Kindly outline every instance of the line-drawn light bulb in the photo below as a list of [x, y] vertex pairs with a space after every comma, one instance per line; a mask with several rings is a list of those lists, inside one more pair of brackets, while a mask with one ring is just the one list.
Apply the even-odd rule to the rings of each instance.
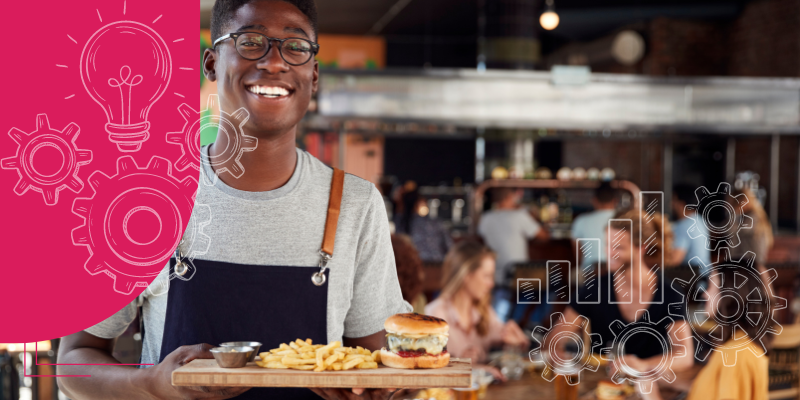
[[149, 138], [150, 123], [147, 118], [152, 105], [165, 93], [171, 77], [172, 62], [168, 47], [159, 34], [150, 27], [134, 21], [119, 21], [103, 26], [92, 35], [84, 47], [81, 56], [80, 69], [82, 82], [87, 92], [102, 108], [107, 118], [105, 129], [109, 136], [109, 140], [115, 143], [121, 152], [135, 152], [141, 148], [141, 144]]

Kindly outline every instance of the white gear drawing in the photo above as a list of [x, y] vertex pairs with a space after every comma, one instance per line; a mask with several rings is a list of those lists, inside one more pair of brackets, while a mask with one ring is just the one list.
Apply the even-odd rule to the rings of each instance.
[[[743, 208], [748, 202], [746, 195], [742, 194], [735, 196], [731, 195], [731, 185], [725, 182], [718, 184], [717, 192], [711, 192], [703, 185], [694, 192], [699, 203], [686, 205], [684, 213], [686, 217], [694, 220], [694, 224], [687, 230], [689, 235], [693, 240], [703, 235], [699, 228], [698, 224], [702, 224], [707, 228], [706, 249], [715, 251], [721, 243], [727, 243], [727, 247], [736, 247], [741, 243], [738, 234], [739, 230], [752, 228], [753, 224], [752, 218], [744, 214]], [[724, 211], [727, 217], [720, 227], [711, 222], [711, 212], [715, 209]]]
[[[196, 190], [197, 181], [189, 177], [179, 180], [173, 176], [171, 163], [163, 158], [154, 155], [146, 167], [140, 169], [131, 156], [122, 156], [117, 161], [117, 174], [110, 177], [97, 170], [89, 177], [89, 183], [94, 191], [92, 197], [74, 199], [72, 211], [83, 219], [84, 224], [72, 230], [73, 245], [86, 246], [91, 254], [83, 268], [92, 275], [104, 273], [114, 280], [113, 288], [118, 293], [131, 294], [136, 287], [146, 287], [151, 280], [159, 274], [162, 266], [178, 243], [181, 237], [181, 230], [185, 225], [181, 217], [181, 210], [194, 204], [194, 195], [189, 195], [191, 189]], [[145, 241], [131, 236], [128, 223], [133, 215], [139, 212], [149, 214], [159, 219], [157, 233]]]
[[[580, 372], [585, 369], [595, 372], [599, 366], [599, 361], [593, 353], [594, 349], [602, 345], [602, 338], [600, 334], [589, 332], [588, 328], [589, 320], [583, 316], [578, 316], [572, 323], [565, 321], [563, 313], [557, 312], [551, 315], [551, 329], [546, 329], [541, 326], [537, 326], [532, 333], [533, 341], [533, 349], [529, 353], [530, 361], [535, 363], [538, 358], [544, 360], [545, 366], [541, 376], [548, 381], [553, 381], [557, 375], [565, 376], [569, 385], [576, 385], [580, 383]], [[562, 341], [570, 341], [577, 345], [578, 351], [572, 358], [564, 359], [559, 356], [555, 347]], [[590, 347], [585, 346], [583, 340], [584, 333], [590, 337]], [[567, 329], [556, 333], [556, 327], [566, 327]], [[543, 335], [541, 342], [535, 334]], [[546, 342], [547, 348], [541, 349]]]
[[[773, 295], [771, 284], [778, 277], [778, 273], [772, 269], [759, 273], [754, 265], [756, 257], [754, 252], [747, 252], [738, 260], [732, 260], [729, 248], [721, 248], [717, 262], [706, 266], [697, 256], [688, 261], [692, 268], [693, 278], [688, 282], [678, 278], [673, 279], [672, 288], [683, 297], [683, 302], [670, 304], [670, 315], [676, 315], [692, 301], [703, 302], [711, 301], [715, 310], [719, 301], [726, 297], [735, 299], [739, 306], [737, 311], [733, 316], [711, 315], [704, 308], [687, 316], [691, 321], [692, 329], [709, 321], [714, 325], [705, 336], [696, 331], [694, 335], [696, 342], [696, 358], [703, 361], [707, 358], [711, 351], [717, 351], [722, 355], [724, 366], [735, 366], [738, 351], [749, 349], [757, 356], [764, 355], [755, 352], [750, 343], [755, 344], [766, 352], [763, 339], [767, 333], [780, 334], [782, 327], [775, 318], [776, 312], [787, 307], [787, 299]], [[739, 323], [746, 323], [752, 328], [756, 328], [756, 334], [745, 341], [725, 342], [726, 338], [741, 338], [742, 327]], [[744, 298], [735, 291], [751, 279], [758, 285]], [[710, 285], [715, 285], [719, 291], [711, 298], [702, 284], [707, 277]], [[733, 269], [734, 279], [723, 279], [722, 271], [728, 269]], [[755, 311], [754, 305], [766, 305], [771, 312], [763, 312]], [[697, 274], [695, 270], [704, 272]]]
[[[215, 180], [217, 175], [227, 172], [238, 179], [245, 172], [240, 160], [244, 151], [254, 151], [258, 143], [257, 138], [243, 134], [243, 127], [249, 118], [249, 112], [243, 107], [230, 114], [220, 109], [220, 116], [212, 114], [219, 104], [218, 95], [213, 94], [208, 96], [207, 108], [200, 112], [196, 111], [191, 107], [183, 102], [177, 109], [186, 121], [181, 131], [167, 133], [166, 142], [181, 146], [182, 155], [177, 161], [175, 165], [178, 170], [182, 171], [189, 167], [199, 168], [202, 160], [200, 152], [200, 134], [203, 129], [215, 126], [218, 130], [218, 135], [222, 134], [228, 137], [227, 143], [232, 149], [225, 149], [221, 154], [229, 155], [224, 159], [216, 159], [210, 158], [211, 163], [215, 165], [216, 171]], [[229, 161], [233, 161], [230, 168], [220, 166]], [[204, 179], [206, 184], [213, 185], [212, 179]]]
[[196, 257], [206, 254], [210, 246], [211, 238], [204, 232], [204, 228], [211, 223], [212, 218], [210, 205], [195, 203], [191, 218], [179, 246], [179, 251], [183, 254], [182, 261], [187, 268], [183, 274], [176, 273], [170, 266], [171, 263], [168, 263], [146, 290], [147, 295], [154, 296], [159, 296], [167, 293], [169, 289], [170, 281], [177, 278], [188, 282], [195, 274], [196, 268], [193, 261]]
[[[652, 391], [653, 384], [658, 378], [670, 383], [677, 379], [672, 367], [672, 363], [676, 357], [684, 357], [686, 353], [686, 347], [677, 343], [679, 338], [670, 336], [664, 337], [657, 328], [667, 329], [674, 321], [671, 317], [666, 317], [657, 322], [651, 322], [648, 310], [637, 310], [635, 321], [626, 325], [621, 320], [616, 320], [610, 324], [609, 328], [614, 336], [614, 340], [611, 347], [602, 349], [600, 357], [613, 363], [616, 371], [611, 380], [618, 385], [626, 380], [637, 383], [641, 392], [646, 394]], [[661, 345], [662, 355], [660, 362], [656, 367], [648, 371], [637, 371], [626, 364], [624, 359], [626, 342], [634, 335], [650, 335], [657, 338]]]
[[[60, 191], [67, 188], [78, 194], [85, 186], [78, 176], [79, 167], [90, 163], [92, 159], [92, 151], [78, 149], [75, 142], [80, 132], [78, 125], [74, 123], [70, 123], [61, 131], [51, 128], [46, 114], [38, 114], [36, 118], [36, 130], [29, 134], [13, 127], [7, 134], [19, 145], [15, 156], [2, 159], [1, 163], [2, 169], [16, 169], [20, 179], [13, 190], [17, 195], [21, 196], [31, 189], [42, 194], [46, 205], [51, 206], [57, 203]], [[61, 154], [62, 160], [61, 166], [56, 172], [47, 174], [40, 171], [41, 166], [37, 170], [35, 155], [37, 151], [46, 147], [53, 148]]]

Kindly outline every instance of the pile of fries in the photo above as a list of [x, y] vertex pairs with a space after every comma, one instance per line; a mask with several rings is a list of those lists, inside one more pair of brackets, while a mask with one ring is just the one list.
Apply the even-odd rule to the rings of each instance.
[[327, 345], [313, 344], [311, 339], [302, 340], [298, 339], [288, 344], [282, 343], [279, 347], [259, 354], [261, 360], [255, 362], [258, 366], [266, 368], [283, 369], [312, 370], [316, 372], [327, 371], [336, 371], [354, 369], [372, 369], [377, 368], [380, 361], [380, 349], [373, 352], [360, 346], [355, 348], [343, 347], [340, 341], [335, 341]]

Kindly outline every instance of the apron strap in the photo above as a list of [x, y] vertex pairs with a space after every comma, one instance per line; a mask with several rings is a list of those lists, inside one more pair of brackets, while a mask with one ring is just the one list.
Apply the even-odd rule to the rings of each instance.
[[334, 167], [327, 214], [321, 251], [331, 257], [333, 256], [335, 239], [341, 204], [345, 174], [343, 170]]

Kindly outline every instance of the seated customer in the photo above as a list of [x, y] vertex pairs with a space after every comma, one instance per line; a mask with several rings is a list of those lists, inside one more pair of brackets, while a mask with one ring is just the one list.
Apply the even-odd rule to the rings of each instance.
[[493, 306], [501, 320], [506, 320], [513, 309], [512, 294], [508, 287], [512, 282], [508, 277], [514, 273], [514, 264], [529, 261], [528, 246], [528, 241], [534, 239], [544, 240], [549, 238], [548, 232], [537, 222], [526, 208], [521, 205], [523, 191], [504, 187], [492, 189], [492, 194], [494, 205], [492, 210], [485, 213], [481, 216], [478, 226], [478, 233], [489, 248], [493, 250], [497, 256], [496, 270], [494, 279], [497, 285], [493, 295]]
[[413, 312], [423, 314], [426, 303], [426, 299], [423, 293], [423, 286], [424, 272], [422, 268], [422, 262], [415, 246], [407, 235], [399, 234], [392, 234], [391, 238], [398, 278], [403, 298], [413, 306]]
[[[565, 320], [571, 324], [580, 314], [590, 320], [592, 333], [600, 334], [604, 347], [610, 347], [614, 339], [610, 325], [618, 320], [626, 325], [643, 317], [643, 311], [647, 311], [651, 322], [656, 323], [669, 316], [668, 308], [671, 303], [681, 303], [681, 297], [667, 284], [661, 285], [660, 278], [653, 282], [647, 266], [661, 263], [660, 257], [652, 257], [662, 252], [668, 258], [671, 236], [668, 223], [661, 224], [662, 218], [658, 215], [654, 218], [646, 219], [638, 209], [619, 213], [613, 218], [631, 221], [611, 221], [607, 234], [615, 253], [608, 257], [608, 274], [601, 276], [601, 280], [594, 290], [599, 292], [599, 304], [581, 304], [573, 300], [564, 313]], [[658, 366], [663, 360], [662, 346], [658, 338], [650, 335], [637, 335], [635, 340], [625, 341], [625, 364], [636, 371], [648, 371]], [[672, 370], [678, 372], [690, 368], [693, 364], [694, 347], [691, 338], [691, 331], [683, 318], [672, 316], [675, 322], [666, 327], [656, 327], [662, 337], [668, 333], [686, 347], [687, 356], [674, 359]], [[664, 288], [663, 298], [653, 303], [656, 292]], [[578, 298], [587, 299], [586, 291], [592, 289], [580, 288]], [[647, 238], [659, 237], [664, 233], [663, 243], [651, 241]], [[552, 328], [557, 330], [569, 328], [561, 326]], [[610, 288], [620, 288], [619, 292]]]
[[[448, 350], [454, 358], [472, 358], [474, 363], [479, 364], [486, 362], [488, 352], [492, 346], [503, 344], [527, 348], [531, 343], [515, 322], [502, 323], [490, 305], [490, 293], [494, 286], [495, 256], [488, 248], [476, 242], [466, 241], [456, 244], [446, 255], [443, 266], [443, 290], [439, 297], [425, 307], [426, 314], [445, 319], [450, 327], [448, 345]], [[500, 379], [504, 379], [496, 369], [483, 366]]]
[[[671, 265], [676, 265], [687, 264], [690, 259], [698, 256], [705, 266], [712, 264], [710, 251], [706, 247], [706, 238], [710, 236], [705, 224], [701, 222], [695, 222], [699, 218], [695, 210], [686, 210], [686, 205], [697, 203], [694, 187], [684, 184], [674, 186], [672, 203], [673, 213], [676, 219], [673, 225], [674, 241], [671, 258]], [[689, 234], [689, 230], [694, 225], [698, 235], [693, 239]], [[702, 273], [706, 271], [694, 271], [697, 273]]]
[[579, 239], [599, 239], [599, 248], [597, 252], [592, 251], [585, 254], [578, 252], [582, 257], [579, 261], [581, 268], [586, 267], [598, 262], [606, 262], [606, 237], [605, 232], [609, 219], [613, 217], [617, 204], [616, 192], [612, 187], [609, 182], [603, 182], [595, 191], [592, 201], [593, 211], [581, 214], [574, 220], [571, 231], [573, 250], [577, 247], [576, 241]]
[[[764, 356], [764, 349], [759, 342], [753, 340], [762, 326], [752, 323], [754, 313], [761, 315], [760, 319], [770, 318], [771, 310], [769, 304], [758, 302], [747, 302], [747, 312], [741, 312], [739, 303], [731, 294], [720, 298], [713, 304], [708, 300], [706, 310], [718, 320], [725, 320], [727, 325], [742, 327], [735, 335], [731, 329], [717, 329], [723, 334], [721, 352], [716, 351], [710, 356], [708, 364], [700, 371], [692, 386], [688, 400], [766, 400], [768, 396], [768, 358]], [[761, 290], [761, 284], [753, 279], [746, 279], [738, 288], [731, 286], [738, 297], [744, 299]], [[715, 278], [730, 282], [741, 277], [735, 270], [723, 269]], [[767, 337], [761, 341], [769, 345], [771, 337]], [[734, 320], [724, 316], [733, 316]]]

